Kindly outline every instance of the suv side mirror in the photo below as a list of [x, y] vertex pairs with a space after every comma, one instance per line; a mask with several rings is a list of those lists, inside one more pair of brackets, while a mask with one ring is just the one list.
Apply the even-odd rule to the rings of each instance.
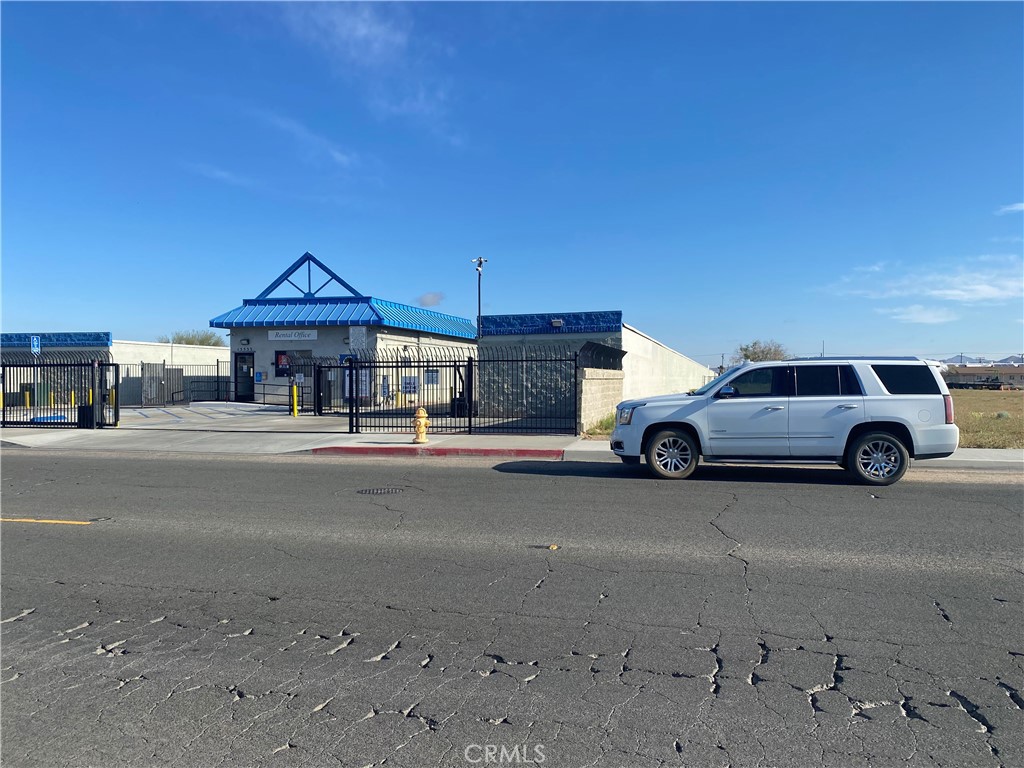
[[737, 392], [734, 387], [726, 385], [721, 388], [717, 393], [715, 397], [724, 399], [731, 398], [737, 395]]

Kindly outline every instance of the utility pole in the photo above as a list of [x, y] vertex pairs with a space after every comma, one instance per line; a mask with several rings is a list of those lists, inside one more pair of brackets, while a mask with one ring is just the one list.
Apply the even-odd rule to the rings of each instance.
[[482, 257], [477, 258], [470, 261], [476, 264], [476, 270], [478, 278], [478, 302], [477, 325], [477, 331], [476, 335], [478, 342], [481, 336], [482, 305], [481, 300], [482, 274], [483, 266], [488, 260]]

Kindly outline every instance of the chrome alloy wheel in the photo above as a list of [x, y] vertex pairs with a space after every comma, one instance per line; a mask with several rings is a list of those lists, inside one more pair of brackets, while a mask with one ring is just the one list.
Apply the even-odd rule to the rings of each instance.
[[655, 459], [657, 464], [667, 473], [675, 474], [684, 471], [694, 459], [689, 445], [683, 440], [677, 437], [669, 437], [659, 442], [655, 451]]
[[900, 471], [902, 464], [902, 457], [899, 448], [888, 440], [878, 439], [866, 443], [861, 447], [856, 459], [864, 475], [869, 478], [883, 480], [894, 476]]

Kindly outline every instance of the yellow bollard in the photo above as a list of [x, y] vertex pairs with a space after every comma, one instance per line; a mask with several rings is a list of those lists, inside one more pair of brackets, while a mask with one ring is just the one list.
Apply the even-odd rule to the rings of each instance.
[[89, 405], [93, 405], [93, 390], [90, 388], [88, 391], [88, 403]]
[[422, 407], [418, 407], [413, 420], [414, 430], [416, 435], [412, 442], [415, 444], [424, 444], [428, 442], [426, 434], [430, 423], [427, 418], [427, 411]]
[[75, 390], [72, 389], [70, 392], [70, 405], [73, 409], [76, 405], [75, 401], [76, 399], [76, 395]]
[[31, 408], [31, 402], [30, 393], [27, 389], [24, 393], [24, 408]]
[[116, 395], [117, 389], [111, 389], [109, 393], [109, 403], [111, 408], [116, 408]]
[[298, 389], [297, 385], [293, 384], [291, 391], [291, 406], [292, 416], [298, 418]]
[[50, 394], [49, 395], [49, 402], [50, 408], [54, 408], [55, 406], [55, 393], [51, 390]]

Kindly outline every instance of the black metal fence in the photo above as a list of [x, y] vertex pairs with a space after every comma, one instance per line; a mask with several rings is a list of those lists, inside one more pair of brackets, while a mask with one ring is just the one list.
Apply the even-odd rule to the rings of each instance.
[[118, 364], [102, 362], [84, 363], [54, 363], [27, 365], [0, 365], [0, 385], [2, 420], [2, 426], [63, 427], [86, 427], [118, 426], [120, 414], [119, 389], [120, 373]]
[[190, 403], [194, 401], [226, 401], [230, 399], [231, 387], [230, 362], [222, 361], [216, 364], [204, 365], [178, 365], [163, 363], [122, 364], [121, 403], [127, 406], [164, 406]]
[[396, 350], [355, 355], [344, 365], [315, 363], [312, 367], [312, 411], [319, 415], [335, 414], [349, 419], [349, 432], [386, 431], [412, 431], [412, 420], [418, 408], [425, 408], [432, 433], [534, 433], [577, 434], [578, 395], [577, 354], [551, 349], [484, 349], [479, 358], [458, 356], [454, 351], [425, 358]]

